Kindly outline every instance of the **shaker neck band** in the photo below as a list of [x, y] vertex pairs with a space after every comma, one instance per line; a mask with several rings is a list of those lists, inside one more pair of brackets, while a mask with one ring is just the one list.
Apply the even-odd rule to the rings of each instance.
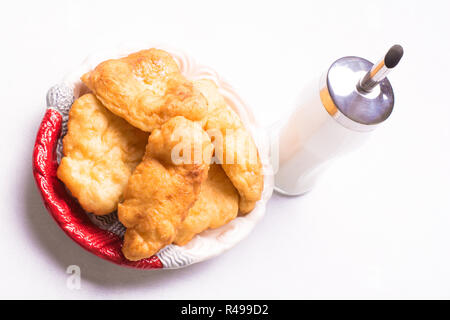
[[320, 80], [320, 85], [319, 89], [321, 102], [325, 109], [331, 117], [335, 120], [340, 124], [350, 130], [354, 131], [365, 132], [369, 132], [375, 129], [379, 124], [374, 124], [370, 125], [357, 122], [348, 117], [343, 113], [339, 109], [336, 105], [329, 91], [327, 81], [327, 71], [322, 76]]

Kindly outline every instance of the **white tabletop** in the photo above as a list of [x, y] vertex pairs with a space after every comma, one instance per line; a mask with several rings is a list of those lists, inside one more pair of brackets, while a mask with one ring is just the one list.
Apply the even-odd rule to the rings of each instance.
[[[1, 129], [1, 234], [0, 298], [147, 298], [450, 298], [450, 108], [448, 97], [450, 7], [447, 1], [316, 1], [305, 4], [295, 1], [228, 1], [224, 2], [202, 1], [89, 1], [11, 1], [0, 10], [1, 56], [0, 98], [3, 115]], [[214, 68], [233, 84], [252, 107], [259, 122], [267, 126], [288, 112], [301, 87], [340, 56], [355, 55], [376, 61], [393, 43], [404, 45], [405, 57], [389, 77], [396, 93], [396, 104], [393, 114], [362, 149], [335, 162], [312, 192], [302, 197], [286, 198], [275, 194], [269, 202], [266, 215], [250, 236], [232, 250], [212, 260], [180, 270], [162, 271], [139, 271], [123, 268], [101, 260], [73, 243], [57, 226], [43, 206], [31, 173], [31, 155], [37, 129], [45, 110], [45, 92], [88, 54], [123, 41], [161, 41], [187, 51], [199, 61]], [[68, 289], [66, 270], [71, 264], [81, 267], [81, 289]]]

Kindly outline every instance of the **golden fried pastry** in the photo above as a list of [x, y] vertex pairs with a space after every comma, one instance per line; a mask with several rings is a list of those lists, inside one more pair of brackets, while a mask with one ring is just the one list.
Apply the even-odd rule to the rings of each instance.
[[149, 257], [158, 252], [162, 247], [173, 242], [176, 232], [197, 199], [200, 192], [201, 184], [206, 180], [213, 150], [213, 146], [207, 134], [198, 124], [181, 117], [176, 116], [151, 133], [143, 160], [137, 167], [129, 180], [124, 196], [124, 202], [119, 204], [118, 211], [119, 220], [127, 227], [122, 251], [127, 259], [134, 261]]
[[107, 214], [117, 209], [118, 202], [122, 199], [124, 190], [132, 172], [144, 155], [148, 134], [132, 126], [106, 109], [96, 98], [93, 94], [86, 94], [75, 101], [72, 106], [69, 115], [67, 135], [63, 139], [63, 157], [57, 171], [58, 178], [63, 181], [72, 194], [86, 211], [99, 215]]
[[202, 184], [199, 197], [178, 230], [174, 243], [178, 245], [184, 245], [190, 241], [195, 235], [209, 228], [217, 228], [227, 223], [236, 217], [238, 213], [238, 209], [239, 195], [231, 182], [219, 164], [212, 164], [210, 167], [207, 180]]
[[194, 82], [194, 86], [201, 92], [208, 102], [208, 114], [203, 121], [203, 125], [212, 139], [215, 147], [215, 157], [218, 162], [222, 164], [223, 169], [233, 184], [240, 194], [240, 202], [239, 206], [240, 212], [244, 214], [249, 212], [254, 209], [255, 204], [261, 197], [263, 186], [263, 179], [262, 166], [256, 146], [251, 136], [244, 126], [239, 117], [226, 103], [214, 82], [205, 79]]
[[192, 83], [183, 77], [171, 55], [162, 50], [150, 49], [134, 53], [124, 58], [108, 60], [99, 64], [94, 70], [82, 76], [82, 80], [94, 93], [97, 97], [110, 111], [126, 120], [134, 126], [144, 131], [150, 132], [174, 116], [183, 116], [189, 120], [198, 121], [204, 117], [207, 111], [205, 98], [194, 88]]

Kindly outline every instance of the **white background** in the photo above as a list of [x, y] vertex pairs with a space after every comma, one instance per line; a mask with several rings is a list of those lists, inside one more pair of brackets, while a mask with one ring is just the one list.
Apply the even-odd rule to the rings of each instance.
[[[1, 145], [0, 298], [147, 298], [450, 298], [450, 152], [449, 53], [450, 9], [447, 1], [290, 1], [241, 1], [126, 1], [10, 1], [3, 4], [0, 13], [0, 59]], [[212, 260], [180, 270], [164, 271], [141, 271], [125, 269], [104, 261], [78, 247], [56, 225], [44, 208], [32, 178], [31, 157], [36, 131], [45, 110], [45, 91], [96, 49], [128, 41], [161, 41], [186, 51], [202, 63], [211, 66], [232, 83], [252, 107], [259, 122], [266, 127], [287, 113], [302, 86], [336, 59], [346, 55], [357, 55], [376, 61], [392, 44], [401, 43], [405, 50], [404, 58], [390, 77], [396, 96], [396, 105], [393, 114], [362, 149], [334, 163], [312, 192], [302, 197], [289, 199], [275, 194], [269, 202], [266, 215], [250, 236], [232, 250]], [[68, 290], [66, 268], [73, 264], [80, 265], [82, 274], [81, 290]]]

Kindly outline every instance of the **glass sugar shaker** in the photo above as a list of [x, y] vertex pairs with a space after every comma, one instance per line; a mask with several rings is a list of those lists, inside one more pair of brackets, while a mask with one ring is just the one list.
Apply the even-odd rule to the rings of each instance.
[[378, 63], [374, 64], [364, 58], [352, 56], [344, 57], [336, 60], [320, 78], [313, 81], [304, 89], [301, 99], [294, 111], [280, 129], [277, 137], [279, 150], [278, 169], [275, 173], [275, 190], [286, 195], [300, 195], [312, 190], [317, 178], [331, 160], [357, 148], [363, 144], [373, 130], [390, 116], [394, 105], [394, 96], [392, 87], [386, 76], [398, 63], [403, 55], [403, 50], [401, 46], [395, 44]]

